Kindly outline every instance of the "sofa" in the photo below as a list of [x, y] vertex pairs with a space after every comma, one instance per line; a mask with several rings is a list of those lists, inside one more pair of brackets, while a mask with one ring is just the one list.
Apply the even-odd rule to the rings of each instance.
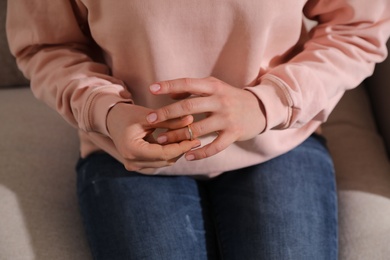
[[[13, 57], [9, 53], [4, 31], [6, 0], [0, 0], [0, 178], [0, 259], [31, 259], [82, 260], [91, 259], [79, 212], [75, 191], [75, 164], [79, 155], [77, 131], [71, 127], [56, 113], [34, 98], [28, 86], [28, 82], [18, 70]], [[371, 260], [390, 259], [390, 184], [390, 59], [377, 66], [374, 74], [360, 86], [346, 93], [323, 127], [323, 132], [328, 141], [329, 149], [334, 159], [339, 197], [339, 230], [340, 260]]]

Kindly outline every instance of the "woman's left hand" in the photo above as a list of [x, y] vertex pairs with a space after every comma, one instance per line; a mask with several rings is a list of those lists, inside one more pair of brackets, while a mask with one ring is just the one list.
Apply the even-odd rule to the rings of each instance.
[[181, 100], [158, 109], [148, 115], [147, 120], [151, 125], [168, 120], [182, 117], [187, 115], [206, 114], [206, 118], [190, 125], [192, 135], [191, 137], [188, 128], [176, 129], [159, 135], [157, 141], [162, 144], [179, 142], [186, 139], [195, 138], [215, 132], [219, 133], [217, 138], [209, 144], [203, 147], [187, 152], [185, 156], [187, 160], [197, 160], [209, 157], [218, 153], [223, 150], [236, 141], [243, 141], [251, 139], [258, 135], [265, 129], [266, 121], [263, 108], [261, 103], [255, 95], [249, 91], [234, 87], [213, 77], [198, 79], [186, 78], [167, 81], [157, 83], [150, 86], [150, 91], [156, 95], [161, 95], [168, 94], [172, 96], [182, 96], [188, 93], [194, 95], [194, 97]]

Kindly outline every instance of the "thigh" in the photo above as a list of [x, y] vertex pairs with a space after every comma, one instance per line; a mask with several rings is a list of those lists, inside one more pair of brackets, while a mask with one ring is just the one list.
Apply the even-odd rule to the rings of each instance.
[[224, 174], [209, 183], [210, 195], [214, 212], [217, 232], [223, 259], [261, 259], [274, 260], [298, 259], [302, 260], [309, 259], [323, 260], [337, 259], [337, 226], [336, 193], [333, 165], [327, 150], [317, 138], [311, 137], [295, 149], [279, 157], [262, 164]]
[[93, 255], [95, 259], [207, 259], [207, 252], [211, 255], [210, 245], [214, 241], [213, 234], [207, 231], [208, 221], [203, 217], [207, 214], [203, 208], [202, 191], [194, 179], [183, 177], [166, 177], [148, 176], [126, 171], [123, 166], [111, 157], [105, 154], [96, 154], [78, 162], [78, 197], [82, 215]]

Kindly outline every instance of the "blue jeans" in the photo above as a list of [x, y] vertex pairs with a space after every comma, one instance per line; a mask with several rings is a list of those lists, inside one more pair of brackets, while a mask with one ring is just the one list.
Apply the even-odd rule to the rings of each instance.
[[327, 150], [319, 136], [313, 135], [302, 144], [288, 153], [261, 164], [238, 170], [227, 172], [211, 180], [201, 181], [188, 177], [148, 176], [126, 171], [122, 165], [107, 154], [94, 154], [80, 160], [77, 167], [78, 175], [78, 195], [80, 207], [92, 253], [95, 259], [157, 259], [182, 260], [219, 259], [314, 260], [328, 260], [337, 259], [337, 209], [335, 183], [333, 165]]

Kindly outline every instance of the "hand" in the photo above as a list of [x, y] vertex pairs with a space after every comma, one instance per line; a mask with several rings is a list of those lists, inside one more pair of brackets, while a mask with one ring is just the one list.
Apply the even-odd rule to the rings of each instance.
[[152, 135], [156, 128], [160, 128], [175, 129], [184, 127], [193, 121], [193, 116], [187, 116], [170, 120], [155, 124], [152, 126], [147, 122], [145, 118], [153, 110], [143, 107], [125, 103], [118, 103], [109, 112], [107, 118], [107, 127], [111, 137], [118, 151], [125, 160], [124, 164], [127, 170], [132, 171], [137, 171], [146, 170], [152, 168], [158, 168], [174, 164], [178, 158], [193, 148], [199, 146], [200, 142], [196, 140], [191, 141], [187, 140], [175, 143], [164, 145], [157, 144]]
[[[215, 132], [219, 133], [217, 138], [209, 144], [201, 148], [186, 153], [186, 160], [196, 160], [206, 158], [216, 154], [223, 150], [236, 141], [242, 141], [251, 139], [261, 133], [265, 128], [266, 122], [262, 106], [262, 104], [255, 95], [248, 91], [231, 86], [215, 78], [210, 77], [202, 79], [179, 79], [161, 82], [150, 86], [150, 90], [153, 94], [160, 95], [166, 94], [173, 95], [178, 95], [188, 93], [195, 95], [195, 97], [179, 101], [156, 110], [147, 116], [147, 120], [152, 125], [183, 116], [205, 113], [207, 118], [191, 124], [191, 128], [194, 138], [209, 134]], [[156, 140], [160, 143], [173, 143], [190, 138], [188, 128], [183, 128], [170, 131], [160, 135]]]

